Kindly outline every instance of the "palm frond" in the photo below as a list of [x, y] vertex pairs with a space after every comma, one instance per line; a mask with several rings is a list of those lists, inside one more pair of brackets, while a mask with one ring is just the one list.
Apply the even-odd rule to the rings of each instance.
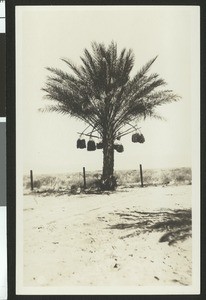
[[103, 43], [93, 42], [91, 46], [92, 51], [84, 49], [83, 54], [80, 58], [82, 63], [80, 66], [76, 66], [72, 61], [66, 58], [61, 59], [68, 66], [71, 73], [65, 72], [57, 68], [51, 67], [46, 68], [50, 74], [42, 90], [45, 92], [45, 98], [54, 104], [44, 108], [41, 112], [54, 112], [69, 115], [82, 120], [88, 124], [96, 126], [101, 135], [104, 127], [113, 126], [114, 133], [125, 124], [133, 120], [143, 118], [150, 117], [161, 118], [156, 111], [156, 107], [179, 100], [180, 97], [170, 90], [160, 89], [167, 84], [157, 73], [148, 74], [151, 67], [157, 58], [156, 56], [144, 65], [131, 80], [130, 73], [134, 66], [134, 54], [132, 50], [122, 49], [118, 55], [117, 44], [113, 41], [107, 46]]
[[84, 79], [83, 77], [80, 69], [72, 63], [73, 62], [66, 58], [61, 58], [61, 60], [65, 62], [70, 68], [80, 79]]

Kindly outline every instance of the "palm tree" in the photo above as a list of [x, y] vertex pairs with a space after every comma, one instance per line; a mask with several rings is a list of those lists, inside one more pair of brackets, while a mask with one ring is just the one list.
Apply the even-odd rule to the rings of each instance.
[[113, 41], [107, 48], [103, 43], [92, 42], [92, 53], [85, 49], [84, 54], [81, 58], [82, 66], [76, 66], [68, 59], [64, 58], [62, 59], [73, 73], [68, 73], [56, 68], [47, 67], [47, 69], [52, 75], [48, 77], [44, 88], [43, 89], [46, 93], [45, 97], [53, 102], [51, 105], [45, 107], [42, 111], [51, 111], [76, 117], [91, 126], [94, 130], [98, 132], [103, 144], [103, 158], [102, 189], [115, 189], [115, 182], [113, 174], [114, 170], [114, 142], [120, 132], [126, 124], [131, 124], [135, 121], [149, 117], [159, 117], [155, 110], [158, 106], [178, 100], [178, 96], [170, 90], [159, 89], [167, 83], [156, 73], [146, 75], [157, 57], [153, 58], [142, 67], [133, 78], [130, 78], [130, 73], [134, 65], [134, 55], [131, 49], [127, 51], [125, 47], [118, 55], [117, 46]]

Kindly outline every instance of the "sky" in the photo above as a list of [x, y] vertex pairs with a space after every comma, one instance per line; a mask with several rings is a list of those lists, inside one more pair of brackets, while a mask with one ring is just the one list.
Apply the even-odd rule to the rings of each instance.
[[76, 149], [76, 142], [79, 136], [76, 132], [81, 132], [86, 126], [83, 122], [54, 113], [40, 113], [38, 109], [45, 106], [44, 93], [41, 89], [44, 85], [49, 74], [45, 67], [55, 67], [67, 71], [66, 64], [59, 59], [65, 57], [71, 59], [75, 64], [79, 64], [84, 48], [91, 49], [91, 41], [103, 42], [107, 45], [112, 41], [117, 43], [119, 51], [124, 47], [133, 49], [135, 57], [135, 63], [131, 74], [131, 78], [147, 62], [158, 54], [158, 57], [151, 69], [150, 73], [157, 72], [168, 83], [167, 87], [182, 97], [180, 101], [160, 107], [158, 111], [167, 121], [148, 119], [138, 124], [145, 137], [145, 144], [135, 144], [131, 142], [131, 134], [122, 138], [125, 152], [121, 153], [115, 152], [115, 170], [137, 169], [141, 163], [144, 168], [165, 168], [190, 167], [192, 163], [192, 140], [194, 107], [198, 106], [198, 81], [196, 77], [199, 65], [198, 56], [198, 47], [194, 46], [198, 43], [198, 7], [173, 6], [105, 7], [67, 7], [31, 6], [25, 7], [17, 6], [16, 11], [16, 66], [17, 90], [16, 107], [17, 125], [17, 159], [22, 160], [22, 171], [27, 174], [31, 168], [36, 173], [56, 173], [81, 171], [83, 166], [89, 171], [102, 170], [102, 151], [89, 152], [85, 150]]

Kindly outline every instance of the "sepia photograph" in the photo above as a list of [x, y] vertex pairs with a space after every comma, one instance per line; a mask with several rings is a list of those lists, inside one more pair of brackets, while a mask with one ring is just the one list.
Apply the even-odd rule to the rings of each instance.
[[198, 6], [80, 6], [15, 6], [16, 72], [16, 291], [18, 295], [31, 294], [65, 295], [90, 294], [103, 295], [122, 294], [133, 295], [146, 294], [200, 294], [200, 138], [200, 11]]

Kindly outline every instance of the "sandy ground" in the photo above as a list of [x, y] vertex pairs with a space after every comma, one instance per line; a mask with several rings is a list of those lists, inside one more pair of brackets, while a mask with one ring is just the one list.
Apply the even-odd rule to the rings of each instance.
[[132, 211], [151, 212], [169, 211], [175, 209], [184, 209], [191, 208], [191, 186], [172, 186], [168, 187], [157, 187], [137, 188], [120, 190], [113, 194], [95, 195], [52, 196], [48, 197], [33, 195], [24, 196], [24, 286], [72, 286], [79, 285], [94, 286], [98, 285], [114, 286], [123, 285], [127, 286], [168, 285], [190, 285], [192, 280], [192, 264], [191, 260], [192, 250], [192, 243], [191, 238], [170, 245], [166, 242], [160, 243], [159, 239], [164, 233], [158, 232], [143, 233], [126, 238], [125, 236], [135, 232], [135, 228], [112, 229], [111, 226], [121, 223], [132, 223], [130, 218], [123, 220], [119, 213], [131, 213]]

